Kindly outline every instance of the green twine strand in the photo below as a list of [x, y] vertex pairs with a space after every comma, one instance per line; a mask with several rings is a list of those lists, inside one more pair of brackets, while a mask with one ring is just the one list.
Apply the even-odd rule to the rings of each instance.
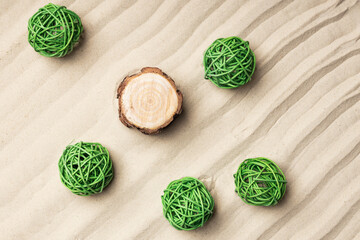
[[234, 174], [236, 189], [235, 190], [244, 202], [251, 205], [262, 206], [268, 206], [275, 205], [281, 200], [285, 193], [286, 189], [286, 180], [284, 175], [280, 168], [272, 161], [266, 158], [260, 158], [248, 159], [241, 163], [238, 169], [236, 174]]
[[67, 146], [60, 159], [58, 165], [60, 173], [61, 182], [70, 190], [75, 194], [83, 196], [86, 196], [102, 192], [105, 187], [110, 183], [113, 177], [113, 172], [112, 163], [110, 159], [108, 150], [99, 143], [88, 143], [81, 142]]
[[249, 46], [249, 42], [243, 40], [237, 37], [229, 37], [227, 38], [221, 38], [214, 41], [206, 51], [204, 55], [205, 79], [209, 79], [216, 85], [221, 88], [229, 89], [230, 88], [235, 88], [245, 84], [250, 81], [255, 69], [256, 61], [255, 56]]
[[170, 223], [174, 227], [179, 230], [192, 230], [200, 227], [213, 215], [214, 201], [211, 195], [202, 182], [195, 178], [189, 177], [185, 177], [178, 180], [172, 181], [164, 191], [164, 195], [161, 196], [163, 207], [163, 212], [165, 217]]
[[81, 20], [78, 15], [62, 6], [54, 5], [56, 4], [49, 3], [49, 4], [40, 9], [29, 19], [28, 26], [28, 41], [33, 48], [43, 56], [54, 57], [62, 57], [70, 53], [79, 39], [83, 31]]

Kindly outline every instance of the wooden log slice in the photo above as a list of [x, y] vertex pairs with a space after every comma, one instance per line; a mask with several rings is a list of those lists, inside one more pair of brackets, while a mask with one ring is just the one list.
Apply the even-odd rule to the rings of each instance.
[[157, 133], [172, 122], [175, 116], [181, 113], [183, 96], [181, 92], [177, 89], [174, 81], [166, 74], [158, 68], [147, 67], [140, 70], [141, 72], [127, 77], [123, 80], [118, 89], [119, 109], [119, 117], [122, 123], [128, 127], [137, 129], [146, 134], [153, 134]]

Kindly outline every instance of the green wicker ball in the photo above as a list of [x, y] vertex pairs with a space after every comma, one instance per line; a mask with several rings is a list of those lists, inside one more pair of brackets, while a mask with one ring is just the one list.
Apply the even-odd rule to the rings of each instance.
[[90, 143], [81, 142], [67, 146], [60, 159], [58, 164], [61, 181], [65, 186], [75, 194], [82, 196], [86, 196], [94, 194], [101, 193], [106, 186], [110, 183], [113, 177], [113, 171], [112, 162], [110, 159], [108, 150], [99, 143]]
[[179, 230], [191, 230], [196, 229], [204, 225], [204, 223], [213, 215], [214, 201], [211, 195], [202, 182], [195, 178], [189, 177], [185, 177], [178, 180], [172, 181], [164, 191], [164, 195], [161, 196], [163, 208], [163, 213], [165, 217], [170, 223], [174, 227]]
[[62, 57], [70, 53], [78, 42], [83, 31], [83, 27], [79, 16], [70, 10], [66, 9], [66, 7], [50, 3], [37, 11], [28, 21], [28, 41], [35, 51], [40, 53], [41, 55], [49, 57]]
[[238, 87], [245, 84], [250, 81], [255, 69], [256, 61], [255, 56], [249, 46], [249, 42], [245, 41], [238, 37], [229, 37], [227, 38], [220, 38], [214, 41], [206, 51], [204, 55], [205, 79], [208, 79], [218, 87], [228, 89]]
[[281, 200], [285, 193], [286, 189], [286, 180], [284, 175], [280, 168], [272, 161], [266, 158], [257, 158], [247, 159], [241, 163], [236, 173], [234, 174], [236, 190], [235, 190], [244, 202], [251, 205], [262, 206], [268, 206], [275, 205]]

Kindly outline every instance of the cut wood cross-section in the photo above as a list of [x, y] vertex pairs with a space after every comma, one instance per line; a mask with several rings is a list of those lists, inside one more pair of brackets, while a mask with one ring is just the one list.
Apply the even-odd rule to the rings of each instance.
[[166, 74], [158, 68], [147, 67], [140, 70], [141, 72], [127, 77], [123, 80], [118, 89], [119, 109], [119, 116], [122, 123], [128, 127], [137, 129], [146, 134], [153, 134], [158, 132], [172, 122], [175, 116], [181, 113], [183, 97], [181, 92], [177, 89], [174, 81]]

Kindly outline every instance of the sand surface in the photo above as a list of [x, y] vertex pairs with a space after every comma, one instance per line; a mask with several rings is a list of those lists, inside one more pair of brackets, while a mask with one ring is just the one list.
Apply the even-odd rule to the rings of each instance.
[[[27, 20], [42, 6], [49, 2], [41, 0], [0, 0], [0, 239], [261, 239], [360, 239], [360, 0], [308, 0], [290, 1], [254, 0], [250, 1], [232, 0], [107, 0], [56, 0], [52, 2], [67, 6], [81, 17], [85, 30], [83, 42], [71, 55], [60, 59], [53, 59], [41, 56], [33, 50], [27, 41]], [[146, 136], [136, 130], [125, 128], [118, 119], [116, 93], [117, 86], [127, 74], [135, 72], [145, 66], [159, 67], [173, 78], [184, 96], [184, 112], [165, 130], [157, 136]], [[101, 194], [89, 197], [76, 196], [63, 186], [59, 177], [57, 164], [65, 146], [78, 141], [97, 141], [109, 149], [115, 170], [115, 177], [109, 187]], [[248, 40], [257, 58], [257, 67], [253, 79], [249, 84], [234, 90], [222, 90], [203, 78], [202, 56], [207, 47], [216, 39], [234, 35]], [[215, 214], [203, 228], [190, 232], [174, 230], [163, 216], [160, 196], [170, 181], [184, 176], [192, 176], [202, 179], [215, 199]], [[283, 170], [289, 182], [285, 198], [277, 207], [255, 207], [244, 204], [234, 191], [233, 173], [244, 159], [259, 156], [267, 157], [276, 161]]]

